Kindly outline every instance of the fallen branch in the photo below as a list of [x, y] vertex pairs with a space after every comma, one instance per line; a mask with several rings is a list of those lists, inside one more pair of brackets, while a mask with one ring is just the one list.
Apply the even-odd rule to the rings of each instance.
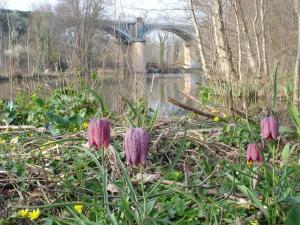
[[[200, 101], [193, 96], [181, 90], [179, 90], [181, 94], [188, 98], [189, 99], [193, 101], [199, 105], [201, 105]], [[213, 107], [207, 104], [206, 103], [203, 107], [212, 112], [215, 111], [217, 112], [219, 110], [217, 110]], [[226, 114], [221, 112], [218, 112], [221, 116], [226, 117]]]
[[[191, 106], [187, 105], [183, 103], [181, 103], [170, 97], [169, 96], [168, 101], [171, 103], [177, 106], [187, 110], [208, 118], [213, 119], [218, 116], [215, 116], [215, 115], [205, 112], [201, 111], [198, 109]], [[220, 117], [219, 118], [220, 120], [224, 120], [224, 118]]]
[[184, 92], [185, 91], [179, 90], [181, 94], [188, 98], [189, 99], [195, 102], [200, 105], [201, 105], [200, 101], [193, 96], [189, 94]]
[[7, 126], [0, 126], [0, 130], [33, 130], [39, 132], [45, 132], [47, 131], [46, 128], [38, 128], [34, 126], [26, 125], [15, 126], [9, 125], [5, 125]]
[[[219, 188], [221, 186], [219, 185], [209, 185], [205, 184], [197, 185], [187, 185], [184, 183], [171, 180], [167, 180], [165, 179], [160, 181], [160, 179], [162, 179], [161, 178], [160, 174], [143, 174], [143, 182], [146, 183], [151, 183], [158, 182], [159, 180], [161, 184], [168, 185], [174, 185], [187, 188], [190, 187], [196, 187], [196, 186], [203, 189], [209, 189], [207, 190]], [[139, 172], [136, 176], [136, 178], [131, 179], [131, 182], [134, 184], [140, 184], [142, 181], [142, 176]]]

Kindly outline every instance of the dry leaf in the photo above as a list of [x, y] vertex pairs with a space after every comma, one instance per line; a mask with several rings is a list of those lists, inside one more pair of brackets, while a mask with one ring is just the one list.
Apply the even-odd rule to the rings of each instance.
[[119, 193], [118, 187], [115, 185], [111, 183], [110, 182], [107, 186], [107, 190], [111, 193], [114, 194], [115, 193]]

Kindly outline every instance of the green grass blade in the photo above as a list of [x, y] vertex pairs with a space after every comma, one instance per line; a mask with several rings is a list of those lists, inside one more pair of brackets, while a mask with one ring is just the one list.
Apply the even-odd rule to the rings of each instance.
[[274, 72], [273, 90], [273, 110], [276, 111], [277, 111], [277, 100], [278, 86], [277, 73], [278, 71], [279, 61], [277, 61]]
[[236, 183], [236, 186], [238, 189], [240, 191], [245, 195], [249, 197], [255, 206], [261, 210], [266, 216], [267, 217], [268, 217], [268, 213], [261, 202], [261, 201], [258, 200], [255, 193], [254, 193], [248, 188], [244, 185], [237, 179], [228, 173], [226, 173], [227, 176], [231, 181]]
[[[137, 122], [136, 127], [141, 127], [143, 123], [142, 122], [139, 112], [137, 111], [133, 105], [128, 99], [123, 96], [122, 96], [125, 101], [133, 113], [135, 118], [137, 119]], [[132, 121], [130, 122], [133, 124], [134, 124]]]
[[96, 118], [99, 113], [101, 109], [102, 112], [102, 116], [104, 117], [108, 116], [109, 113], [105, 104], [104, 103], [104, 102], [101, 96], [92, 89], [88, 87], [86, 87], [86, 91], [87, 90], [96, 98], [100, 105], [100, 108], [96, 114], [95, 116]]
[[157, 120], [159, 111], [159, 107], [158, 106], [155, 112], [153, 116], [152, 114], [152, 117], [148, 127], [148, 131], [151, 132]]
[[103, 169], [102, 176], [103, 194], [104, 205], [108, 214], [109, 217], [112, 223], [112, 224], [117, 225], [118, 225], [118, 223], [115, 217], [111, 212], [109, 206], [107, 190], [107, 183], [108, 179], [107, 179], [108, 177], [106, 169]]

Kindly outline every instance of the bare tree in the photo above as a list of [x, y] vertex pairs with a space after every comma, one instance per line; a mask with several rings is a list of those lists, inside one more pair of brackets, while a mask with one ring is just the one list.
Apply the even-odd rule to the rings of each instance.
[[220, 72], [223, 73], [228, 81], [232, 79], [234, 77], [236, 77], [236, 72], [234, 68], [232, 52], [226, 39], [225, 30], [222, 12], [222, 7], [221, 0], [214, 0], [213, 3], [213, 15], [212, 17], [215, 35], [215, 39], [220, 67]]
[[237, 39], [238, 57], [238, 63], [237, 68], [240, 82], [241, 80], [242, 82], [242, 70], [241, 66], [242, 62], [242, 49], [241, 40], [240, 23], [240, 19], [238, 7], [238, 0], [235, 0], [233, 4], [236, 17], [236, 23], [237, 35]]
[[207, 66], [207, 64], [204, 52], [203, 42], [201, 33], [199, 25], [197, 19], [195, 11], [194, 6], [193, 0], [189, 0], [189, 4], [191, 9], [192, 15], [192, 21], [193, 27], [196, 33], [198, 39], [197, 41], [199, 53], [203, 71], [205, 77], [208, 77], [209, 73]]
[[259, 0], [255, 0], [255, 15], [253, 21], [253, 28], [255, 36], [256, 43], [257, 59], [258, 64], [257, 62], [258, 67], [257, 71], [257, 75], [258, 79], [260, 77], [261, 69], [261, 53], [260, 46], [259, 35], [260, 37], [258, 30], [257, 31], [257, 27], [256, 23], [257, 25], [258, 15], [258, 3], [257, 1]]
[[100, 26], [99, 20], [101, 16], [102, 8], [102, 0], [60, 0], [58, 5], [56, 11], [60, 16], [64, 22], [65, 29], [69, 31], [70, 37], [74, 43], [74, 47], [72, 53], [71, 60], [70, 58], [71, 67], [75, 67], [80, 66], [82, 69], [84, 74], [86, 74], [90, 66], [91, 59], [90, 58], [91, 54], [90, 54], [92, 46], [91, 44], [91, 40], [95, 32], [95, 28], [99, 28]]
[[266, 11], [265, 6], [265, 2], [264, 0], [260, 0], [260, 16], [261, 24], [262, 42], [262, 55], [263, 67], [265, 75], [267, 75], [269, 74], [268, 63], [267, 51], [266, 42], [265, 22], [265, 17]]
[[294, 76], [294, 102], [297, 102], [299, 99], [299, 95], [300, 77], [300, 0], [298, 0], [298, 44], [296, 60]]
[[245, 46], [246, 50], [247, 58], [249, 65], [251, 74], [252, 73], [253, 73], [257, 70], [255, 61], [253, 48], [251, 42], [250, 36], [245, 18], [242, 5], [241, 0], [235, 0], [234, 6], [235, 4], [235, 11], [237, 12], [238, 18], [236, 19], [240, 18], [241, 22], [239, 23], [243, 33], [244, 37]]
[[[2, 23], [0, 23], [0, 67], [1, 67], [3, 63], [2, 61], [3, 61], [4, 45], [4, 37]], [[0, 9], [4, 9], [6, 4], [6, 1], [4, 0], [0, 0]]]
[[29, 51], [33, 57], [33, 67], [36, 72], [43, 71], [47, 69], [48, 68], [50, 48], [50, 30], [51, 17], [53, 16], [52, 12], [49, 16], [49, 12], [42, 11], [32, 12], [31, 17], [30, 24], [29, 28], [27, 32], [31, 31], [32, 35], [32, 46], [34, 46], [34, 51]]
[[158, 32], [159, 44], [159, 64], [161, 68], [164, 68], [165, 64], [164, 66], [165, 59], [164, 61], [165, 57], [165, 53], [166, 41], [168, 37], [166, 33], [164, 32]]

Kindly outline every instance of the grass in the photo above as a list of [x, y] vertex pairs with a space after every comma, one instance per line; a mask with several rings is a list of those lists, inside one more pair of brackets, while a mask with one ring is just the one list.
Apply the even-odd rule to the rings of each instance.
[[[263, 164], [246, 165], [245, 150], [247, 144], [260, 141], [258, 123], [249, 123], [246, 119], [228, 116], [225, 121], [217, 122], [189, 115], [180, 118], [170, 118], [166, 121], [160, 121], [155, 110], [151, 115], [140, 103], [136, 104], [130, 103], [127, 113], [120, 115], [111, 114], [100, 98], [102, 104], [97, 104], [97, 96], [93, 93], [82, 93], [81, 97], [71, 92], [56, 92], [47, 99], [42, 99], [37, 94], [26, 101], [24, 96], [18, 98], [13, 107], [7, 108], [3, 102], [1, 110], [2, 120], [18, 121], [22, 124], [30, 123], [38, 127], [48, 127], [47, 132], [29, 129], [2, 129], [0, 135], [0, 219], [0, 224], [141, 224], [237, 224], [239, 220], [246, 224], [296, 224], [295, 219], [299, 218], [300, 192], [300, 180], [299, 147], [297, 143], [297, 130], [282, 124], [280, 138], [265, 145], [264, 153], [265, 160]], [[151, 143], [149, 158], [146, 167], [133, 168], [125, 165], [125, 155], [123, 149], [123, 137], [128, 127], [140, 123], [150, 131]], [[111, 146], [107, 149], [97, 151], [86, 147], [86, 123], [88, 118], [95, 114], [105, 114], [110, 119], [112, 130]], [[26, 209], [30, 212], [39, 209], [41, 213], [36, 219], [30, 220], [27, 214], [23, 219], [19, 212]], [[255, 179], [259, 181], [257, 187], [252, 186]], [[24, 101], [27, 106], [26, 110], [22, 105]]]

